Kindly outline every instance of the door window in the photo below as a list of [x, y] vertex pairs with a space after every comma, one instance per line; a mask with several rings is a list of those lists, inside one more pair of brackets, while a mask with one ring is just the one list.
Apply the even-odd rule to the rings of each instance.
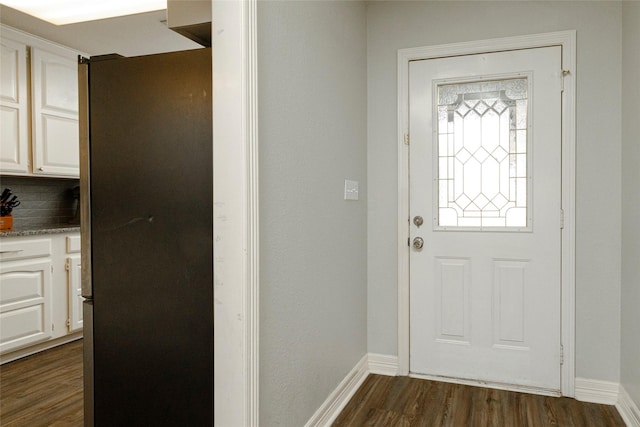
[[448, 83], [436, 84], [437, 144], [433, 147], [436, 152], [434, 158], [438, 160], [434, 180], [438, 184], [433, 196], [437, 198], [438, 209], [434, 229], [483, 230], [491, 231], [504, 230], [528, 230], [531, 222], [528, 213], [530, 206], [530, 186], [528, 156], [529, 77], [523, 77], [460, 83]]

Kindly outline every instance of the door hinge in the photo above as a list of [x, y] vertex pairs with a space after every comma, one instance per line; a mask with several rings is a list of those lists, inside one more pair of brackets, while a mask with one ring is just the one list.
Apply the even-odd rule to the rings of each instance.
[[407, 240], [407, 245], [410, 247], [411, 246], [410, 241], [410, 237], [408, 237]]
[[564, 363], [564, 349], [562, 343], [560, 346], [560, 365], [563, 365]]
[[52, 265], [50, 265], [50, 270], [52, 274], [54, 271], [54, 266]]
[[67, 319], [66, 322], [66, 326], [69, 327], [71, 326], [71, 319]]
[[564, 229], [565, 225], [565, 218], [564, 211], [562, 208], [560, 211], [560, 229]]
[[410, 141], [410, 139], [409, 134], [405, 134], [404, 137], [404, 143], [405, 145], [409, 145]]
[[65, 269], [66, 271], [70, 271], [70, 263], [68, 259], [65, 264]]

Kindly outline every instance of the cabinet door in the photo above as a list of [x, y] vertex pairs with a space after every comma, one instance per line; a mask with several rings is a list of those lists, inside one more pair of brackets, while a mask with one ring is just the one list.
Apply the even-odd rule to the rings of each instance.
[[2, 353], [45, 340], [51, 337], [52, 331], [51, 304], [52, 281], [51, 276], [51, 260], [35, 261], [25, 261], [6, 263], [0, 267], [0, 353]]
[[69, 318], [68, 323], [68, 328], [70, 332], [83, 329], [83, 316], [82, 303], [84, 299], [81, 294], [81, 255], [71, 255], [67, 257], [68, 287], [68, 293], [69, 297], [68, 308], [68, 314]]
[[79, 176], [79, 148], [77, 60], [75, 54], [60, 48], [49, 50], [33, 47], [31, 51], [31, 68], [33, 113], [32, 124], [34, 174], [60, 176]]
[[0, 169], [0, 173], [21, 175], [29, 173], [29, 149], [27, 91], [27, 49], [26, 45], [10, 39], [6, 37], [6, 33], [4, 30], [0, 39]]

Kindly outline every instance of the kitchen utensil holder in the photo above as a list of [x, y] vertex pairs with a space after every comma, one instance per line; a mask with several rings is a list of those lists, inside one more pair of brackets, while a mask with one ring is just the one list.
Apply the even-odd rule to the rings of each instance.
[[12, 215], [7, 215], [9, 216], [1, 216], [0, 219], [0, 231], [7, 231], [12, 229], [13, 227], [13, 219]]

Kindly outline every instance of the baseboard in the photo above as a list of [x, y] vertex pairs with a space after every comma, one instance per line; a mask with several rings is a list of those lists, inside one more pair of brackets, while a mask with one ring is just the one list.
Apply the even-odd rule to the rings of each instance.
[[339, 415], [349, 401], [353, 396], [369, 374], [368, 365], [368, 356], [366, 353], [361, 360], [356, 365], [346, 376], [305, 425], [305, 427], [321, 427], [330, 426]]
[[575, 378], [575, 399], [580, 401], [592, 403], [615, 405], [618, 401], [620, 387], [618, 383], [605, 381], [585, 379], [586, 378]]
[[38, 344], [19, 349], [0, 356], [0, 365], [14, 361], [52, 348], [77, 340], [83, 337], [82, 330], [74, 333], [54, 339], [42, 342]]
[[[396, 356], [369, 353], [365, 355], [347, 375], [305, 425], [305, 427], [321, 427], [330, 426], [356, 392], [369, 373], [390, 376], [398, 376], [398, 361]], [[613, 382], [575, 378], [575, 399], [584, 402], [615, 405], [628, 427], [640, 427], [640, 409], [620, 384]], [[460, 379], [454, 382], [464, 383]], [[442, 377], [436, 380], [443, 381]]]
[[640, 410], [637, 404], [631, 398], [622, 385], [620, 385], [619, 389], [619, 393], [618, 400], [615, 406], [628, 427], [640, 427]]
[[371, 374], [376, 374], [388, 376], [398, 376], [398, 360], [397, 356], [392, 356], [380, 354], [369, 353], [368, 358], [368, 369]]

